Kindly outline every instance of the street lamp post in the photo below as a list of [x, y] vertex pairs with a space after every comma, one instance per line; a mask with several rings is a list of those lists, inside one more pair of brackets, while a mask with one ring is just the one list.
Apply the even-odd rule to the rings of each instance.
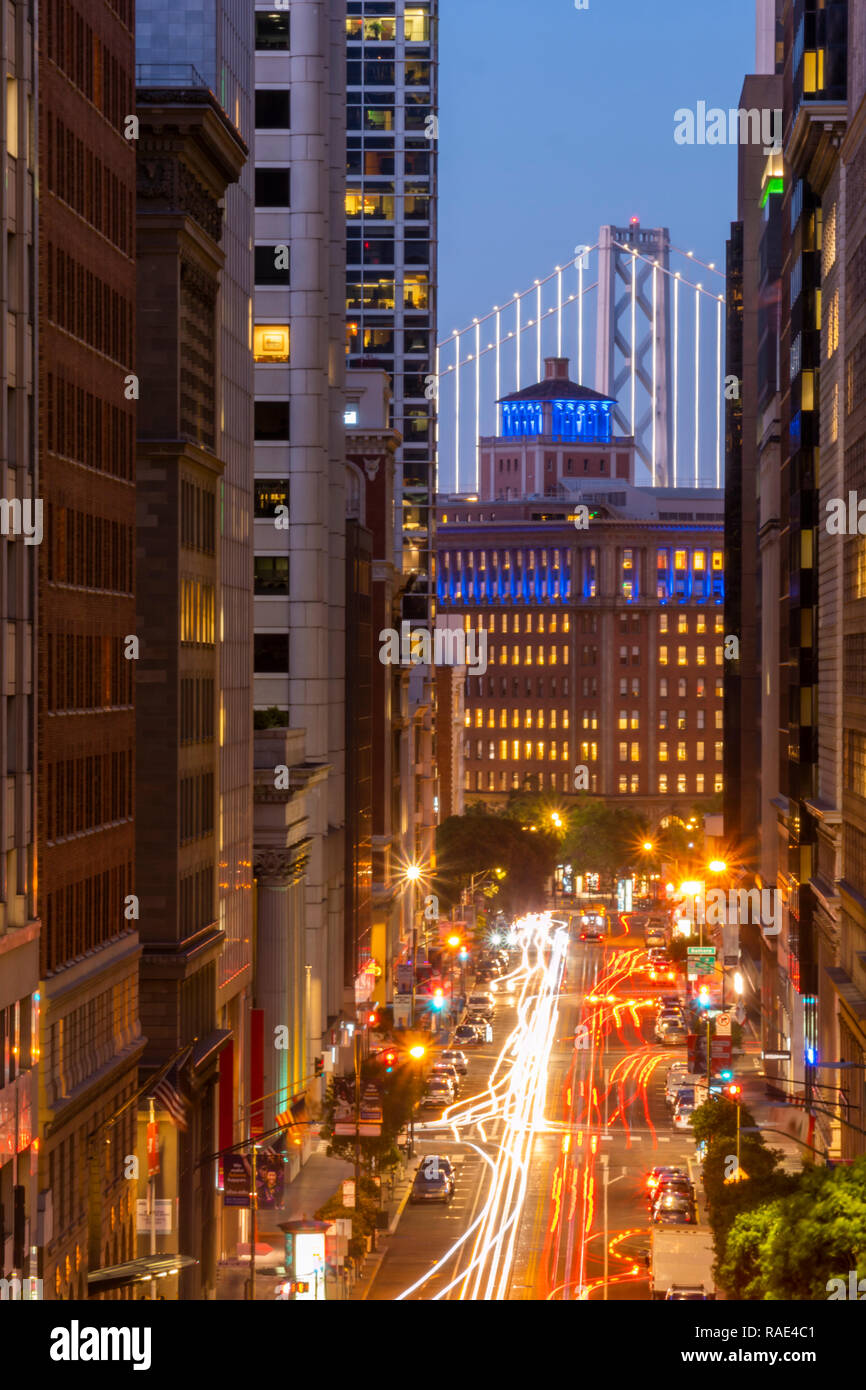
[[[426, 1048], [421, 1044], [415, 1044], [409, 1050], [409, 1055], [413, 1062], [420, 1063], [426, 1054]], [[410, 1119], [410, 1156], [414, 1156], [415, 1120], [415, 1102], [413, 1097]]]

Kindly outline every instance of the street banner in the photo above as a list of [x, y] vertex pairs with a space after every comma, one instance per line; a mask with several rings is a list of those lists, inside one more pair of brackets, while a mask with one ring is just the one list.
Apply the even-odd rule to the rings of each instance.
[[224, 1184], [223, 1199], [224, 1207], [250, 1207], [251, 1168], [249, 1158], [241, 1154], [228, 1154], [223, 1156], [223, 1170]]

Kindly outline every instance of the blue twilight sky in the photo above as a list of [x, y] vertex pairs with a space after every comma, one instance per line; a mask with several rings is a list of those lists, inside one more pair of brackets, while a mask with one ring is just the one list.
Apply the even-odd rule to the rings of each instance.
[[[439, 330], [442, 339], [572, 258], [576, 243], [595, 244], [602, 223], [626, 224], [633, 214], [646, 226], [669, 226], [674, 244], [724, 268], [725, 243], [736, 208], [736, 149], [729, 146], [680, 147], [673, 140], [676, 108], [737, 106], [744, 76], [755, 69], [755, 0], [591, 0], [587, 10], [576, 10], [572, 0], [440, 0], [440, 79]], [[593, 385], [594, 365], [583, 371], [586, 384]], [[448, 487], [448, 465], [443, 453], [443, 483]]]

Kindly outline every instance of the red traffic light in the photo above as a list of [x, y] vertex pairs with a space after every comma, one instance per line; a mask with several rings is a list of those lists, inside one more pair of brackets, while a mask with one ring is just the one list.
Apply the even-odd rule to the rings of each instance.
[[735, 1099], [742, 1094], [742, 1087], [736, 1083], [731, 1083], [725, 1087], [725, 1094], [731, 1098]]
[[378, 1021], [378, 1016], [374, 1011], [367, 1016], [367, 1022], [368, 1026], [375, 1026]]
[[384, 1055], [384, 1059], [387, 1064], [392, 1066], [396, 1059], [396, 1053], [393, 1051], [386, 1051]]

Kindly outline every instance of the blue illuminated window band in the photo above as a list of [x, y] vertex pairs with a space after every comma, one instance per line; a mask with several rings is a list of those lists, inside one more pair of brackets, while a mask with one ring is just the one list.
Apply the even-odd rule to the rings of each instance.
[[[612, 401], [582, 402], [567, 400], [554, 400], [550, 405], [550, 434], [552, 438], [564, 442], [609, 444], [612, 440]], [[501, 436], [505, 438], [535, 438], [545, 434], [545, 402], [520, 401], [502, 403]]]

